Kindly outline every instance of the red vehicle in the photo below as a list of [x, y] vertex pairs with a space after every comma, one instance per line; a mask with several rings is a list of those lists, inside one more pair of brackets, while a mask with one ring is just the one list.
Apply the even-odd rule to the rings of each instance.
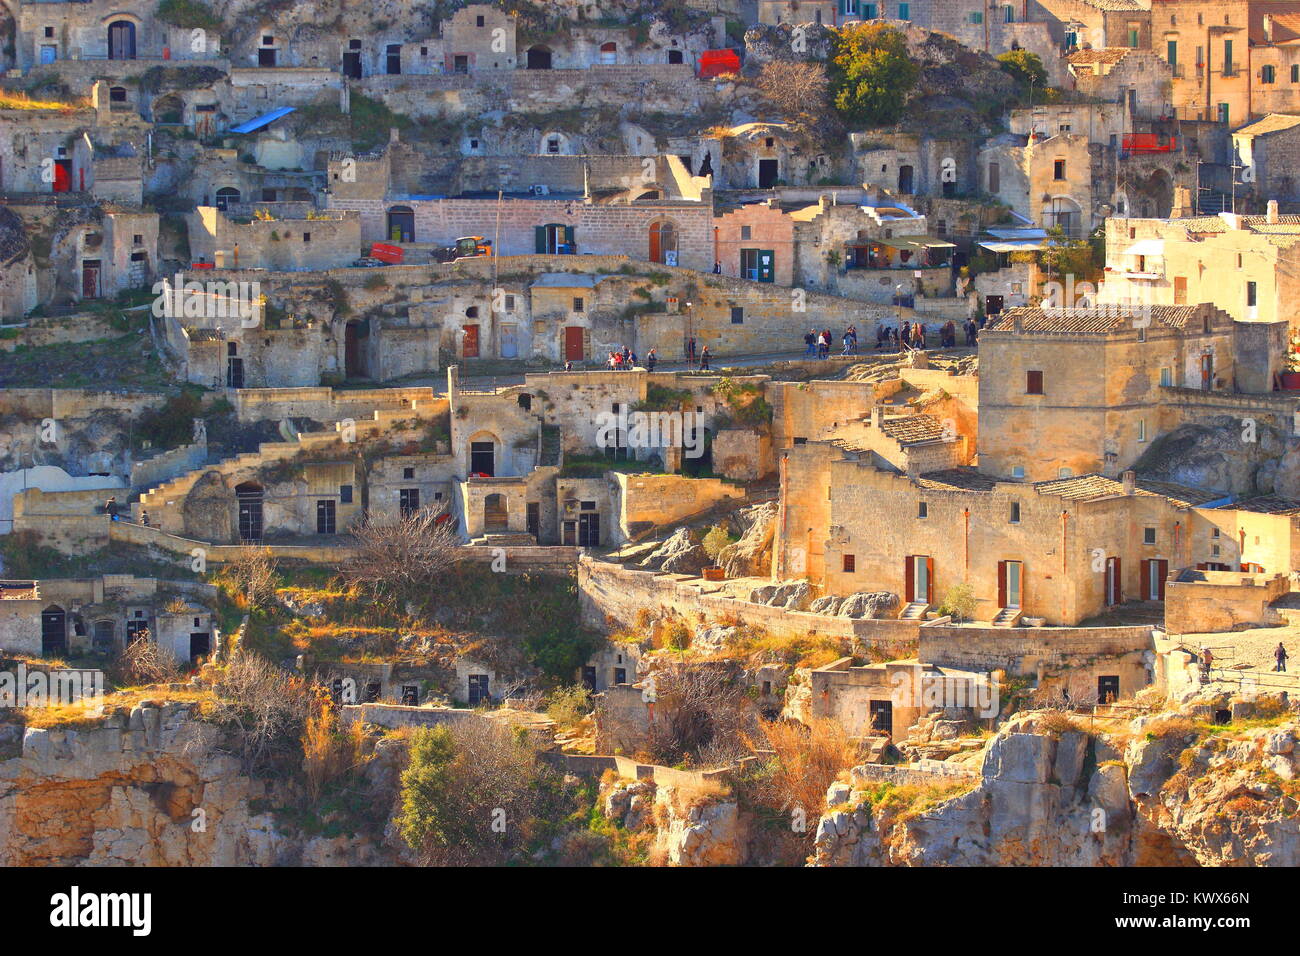
[[389, 264], [400, 264], [404, 262], [404, 250], [399, 246], [377, 242], [372, 244], [370, 252], [370, 257]]
[[700, 57], [698, 74], [699, 78], [709, 78], [729, 73], [739, 73], [741, 68], [740, 58], [736, 51], [729, 49], [703, 51]]

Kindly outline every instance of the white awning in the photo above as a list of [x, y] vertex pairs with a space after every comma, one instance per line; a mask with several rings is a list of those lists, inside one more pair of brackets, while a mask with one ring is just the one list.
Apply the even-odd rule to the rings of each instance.
[[995, 253], [1030, 252], [1046, 250], [1049, 246], [1047, 240], [1024, 240], [1018, 241], [984, 242], [979, 243], [980, 247]]
[[1164, 240], [1147, 238], [1136, 242], [1123, 251], [1123, 255], [1163, 257], [1165, 244]]

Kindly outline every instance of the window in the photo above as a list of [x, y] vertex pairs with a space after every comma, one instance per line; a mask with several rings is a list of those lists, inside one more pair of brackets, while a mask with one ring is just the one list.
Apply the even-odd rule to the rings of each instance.
[[303, 243], [311, 243], [311, 232], [303, 232]]
[[55, 34], [54, 27], [50, 26], [46, 26], [44, 29], [44, 38], [53, 38]]
[[1175, 276], [1173, 281], [1174, 305], [1183, 305], [1187, 304], [1187, 281], [1186, 277]]
[[1145, 327], [1139, 327], [1137, 330], [1137, 341], [1140, 343], [1144, 343], [1146, 340], [1146, 331]]
[[1021, 517], [1021, 506], [1019, 502], [1013, 502], [1010, 504], [1009, 523], [1016, 524], [1020, 523]]
[[1058, 479], [1065, 479], [1073, 477], [1073, 470], [1067, 467], [1058, 468]]
[[977, 25], [983, 23], [983, 13], [979, 11], [969, 13], [969, 23]]
[[1233, 44], [1232, 40], [1225, 39], [1223, 47], [1223, 74], [1230, 77], [1234, 72], [1234, 65], [1232, 60]]
[[1300, 83], [1300, 65], [1292, 65], [1290, 68], [1290, 81], [1293, 83]]
[[1211, 552], [1211, 556], [1215, 557], [1219, 557], [1221, 553], [1220, 545], [1212, 545]]
[[918, 513], [917, 517], [920, 519], [924, 519], [928, 517], [928, 503], [924, 501], [918, 502]]
[[1138, 434], [1137, 441], [1141, 443], [1147, 441], [1145, 420], [1138, 420]]
[[1160, 370], [1160, 375], [1159, 382], [1161, 386], [1170, 387], [1173, 385], [1172, 374], [1171, 368], [1167, 367], [1162, 367]]
[[143, 245], [143, 236], [139, 234], [135, 234], [133, 237], [133, 245]]
[[560, 151], [560, 139], [552, 137], [547, 139], [546, 148], [548, 154], [558, 154]]
[[846, 554], [842, 556], [842, 569], [844, 573], [855, 573], [855, 555]]
[[1177, 40], [1167, 40], [1167, 60], [1170, 66], [1177, 69]]
[[1012, 478], [1017, 479], [1023, 479], [1025, 476], [1025, 470], [1023, 466], [1016, 465], [1012, 469]]
[[1257, 285], [1255, 281], [1246, 281], [1246, 306], [1253, 309], [1257, 304]]
[[1035, 395], [1043, 395], [1043, 372], [1040, 370], [1027, 370], [1026, 394]]
[[403, 467], [403, 480], [413, 480], [415, 477], [415, 471], [414, 467]]
[[585, 300], [581, 297], [574, 297], [572, 311], [576, 313], [583, 313], [585, 310]]
[[484, 16], [476, 16], [476, 26], [480, 28], [485, 27], [485, 20]]
[[1156, 545], [1156, 529], [1152, 527], [1145, 527], [1143, 534], [1143, 543], [1146, 545]]
[[1216, 527], [1216, 528], [1212, 529], [1212, 538], [1217, 539], [1219, 538], [1221, 533], [1220, 529]]
[[743, 324], [744, 318], [744, 311], [743, 307], [738, 307], [734, 306], [730, 308], [731, 324]]
[[1059, 181], [1060, 180], [1066, 180], [1066, 161], [1062, 159], [1058, 159], [1054, 161], [1054, 179]]
[[898, 18], [901, 20], [910, 20], [910, 3], [900, 3], [898, 9]]
[[399, 513], [402, 518], [406, 518], [418, 512], [420, 508], [420, 492], [418, 488], [409, 488], [407, 489], [399, 489]]
[[1135, 49], [1138, 47], [1139, 39], [1139, 28], [1131, 23], [1128, 30], [1128, 46]]
[[991, 193], [997, 193], [1000, 189], [1000, 164], [991, 162], [988, 166], [988, 191]]
[[336, 519], [335, 502], [331, 499], [317, 500], [317, 534], [336, 534]]
[[353, 500], [353, 486], [349, 484], [345, 484], [339, 486], [339, 501], [343, 504], [350, 504]]
[[1275, 67], [1272, 65], [1264, 65], [1261, 70], [1261, 83], [1266, 84], [1273, 84], [1275, 81]]
[[748, 225], [742, 225], [740, 230], [741, 234], [740, 238], [743, 240], [750, 240], [752, 237], [752, 227]]

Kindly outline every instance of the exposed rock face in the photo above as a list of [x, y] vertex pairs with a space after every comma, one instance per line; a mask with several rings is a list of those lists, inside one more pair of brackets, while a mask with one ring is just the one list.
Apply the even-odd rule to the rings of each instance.
[[771, 552], [778, 506], [776, 502], [768, 502], [741, 510], [737, 516], [742, 527], [740, 539], [722, 550], [719, 557], [719, 563], [726, 571], [727, 577], [768, 577], [771, 572]]
[[1296, 798], [1282, 782], [1294, 778], [1300, 721], [1290, 718], [1276, 728], [1248, 729], [1230, 735], [1199, 737], [1190, 721], [1135, 721], [1125, 733], [1093, 737], [1077, 729], [1051, 730], [1038, 713], [1013, 718], [987, 747], [975, 787], [918, 812], [869, 805], [863, 792], [835, 793], [817, 828], [816, 865], [1071, 865], [1094, 866], [1203, 865], [1295, 865], [1300, 859], [1300, 828], [1296, 822]]
[[805, 610], [811, 602], [812, 586], [804, 579], [773, 585], [766, 585], [751, 591], [749, 600], [754, 603], [794, 610]]
[[886, 591], [858, 592], [846, 597], [835, 612], [841, 617], [852, 618], [876, 618], [881, 612], [896, 609], [899, 603], [897, 595]]
[[1143, 477], [1244, 495], [1264, 494], [1293, 495], [1300, 490], [1300, 475], [1295, 467], [1300, 464], [1300, 447], [1288, 450], [1288, 440], [1271, 426], [1261, 421], [1254, 426], [1253, 441], [1244, 441], [1242, 419], [1220, 415], [1207, 424], [1184, 425], [1159, 438], [1134, 465], [1134, 470]]
[[661, 570], [672, 573], [697, 574], [704, 568], [712, 565], [711, 559], [689, 528], [680, 528], [664, 541], [661, 546], [640, 562], [640, 567], [653, 570]]
[[293, 797], [275, 791], [285, 784], [270, 784], [245, 775], [236, 756], [221, 751], [227, 743], [223, 729], [193, 718], [193, 703], [166, 703], [108, 713], [96, 723], [53, 729], [26, 728], [20, 754], [0, 761], [0, 865], [139, 865], [162, 866], [309, 865], [362, 865], [394, 862], [396, 855], [369, 841], [350, 837], [303, 837], [281, 833], [270, 813], [254, 811], [253, 800], [288, 806]]

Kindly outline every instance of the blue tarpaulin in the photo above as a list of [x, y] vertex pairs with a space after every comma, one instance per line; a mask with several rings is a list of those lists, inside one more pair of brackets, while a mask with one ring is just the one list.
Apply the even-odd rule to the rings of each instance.
[[294, 111], [295, 107], [281, 107], [242, 124], [232, 127], [229, 132], [240, 134], [251, 133], [268, 125], [272, 122]]

